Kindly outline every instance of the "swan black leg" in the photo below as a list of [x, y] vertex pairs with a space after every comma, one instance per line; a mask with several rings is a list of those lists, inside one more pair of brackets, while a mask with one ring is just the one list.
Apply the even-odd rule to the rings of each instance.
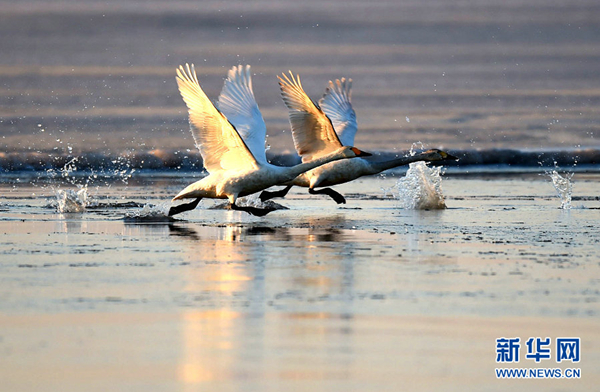
[[280, 197], [282, 198], [286, 196], [289, 191], [292, 187], [292, 185], [287, 186], [281, 190], [272, 192], [268, 191], [263, 191], [260, 195], [260, 199], [263, 203], [264, 202], [273, 198]]
[[346, 204], [346, 200], [345, 200], [344, 196], [330, 188], [325, 188], [317, 190], [310, 188], [308, 190], [310, 194], [324, 194], [328, 196], [334, 200], [337, 204]]
[[244, 206], [239, 206], [234, 203], [233, 204], [229, 204], [232, 210], [244, 211], [252, 215], [262, 217], [275, 210], [275, 208], [268, 207], [266, 208], [259, 208], [247, 206], [243, 207]]
[[168, 216], [172, 216], [183, 212], [195, 209], [201, 200], [203, 198], [199, 197], [201, 198], [197, 198], [194, 202], [187, 203], [172, 207], [169, 209]]

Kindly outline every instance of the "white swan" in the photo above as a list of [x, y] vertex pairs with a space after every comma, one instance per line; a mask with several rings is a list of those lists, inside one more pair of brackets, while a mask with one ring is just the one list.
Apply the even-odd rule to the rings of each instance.
[[[289, 110], [289, 116], [295, 147], [303, 162], [318, 158], [330, 153], [343, 145], [353, 145], [357, 127], [356, 116], [351, 103], [351, 90], [352, 80], [339, 79], [334, 83], [330, 81], [325, 93], [317, 105], [310, 99], [302, 88], [299, 75], [295, 77], [290, 70], [290, 76], [278, 77], [283, 99]], [[346, 202], [342, 195], [330, 188], [314, 189], [320, 187], [331, 186], [351, 181], [362, 176], [376, 174], [388, 169], [418, 161], [457, 160], [454, 156], [437, 149], [432, 149], [416, 155], [378, 162], [359, 158], [345, 161], [331, 162], [302, 174], [289, 183], [283, 190], [275, 192], [264, 191], [259, 198], [263, 201], [276, 197], [284, 197], [293, 185], [307, 187], [310, 194], [327, 194], [339, 204]]]
[[[188, 198], [196, 198], [193, 202], [173, 207], [169, 210], [169, 216], [196, 208], [201, 198], [213, 198], [228, 199], [232, 209], [245, 211], [254, 215], [264, 215], [273, 210], [251, 207], [240, 207], [235, 204], [237, 198], [255, 193], [274, 185], [289, 182], [300, 174], [325, 163], [340, 159], [371, 155], [352, 147], [342, 147], [317, 159], [291, 167], [280, 167], [269, 164], [264, 157], [264, 146], [262, 154], [258, 152], [254, 155], [235, 128], [221, 112], [217, 110], [200, 87], [194, 67], [186, 64], [185, 68], [181, 65], [177, 70], [177, 81], [180, 92], [189, 110], [190, 128], [196, 144], [202, 156], [205, 169], [209, 172], [208, 176], [188, 186], [173, 198], [173, 201]], [[249, 121], [238, 121], [247, 133], [255, 133], [262, 136], [264, 145], [265, 126], [251, 89], [250, 66], [232, 68], [229, 74], [233, 81], [224, 87], [225, 97], [221, 100], [221, 105], [235, 107], [243, 118], [247, 118], [250, 112]]]

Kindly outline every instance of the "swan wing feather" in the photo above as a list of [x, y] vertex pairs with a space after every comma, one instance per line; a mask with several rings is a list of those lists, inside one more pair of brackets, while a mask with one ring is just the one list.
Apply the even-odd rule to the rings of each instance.
[[281, 90], [282, 97], [289, 111], [289, 118], [295, 147], [297, 152], [302, 158], [302, 162], [307, 162], [328, 154], [343, 146], [334, 130], [332, 123], [318, 105], [311, 100], [303, 90], [299, 76], [295, 77], [290, 70], [290, 75], [283, 74], [283, 77], [278, 77]]
[[320, 107], [330, 120], [343, 145], [348, 146], [355, 145], [354, 141], [357, 130], [357, 124], [356, 115], [351, 103], [351, 99], [352, 79], [341, 78], [343, 79], [336, 79], [335, 82], [330, 81], [324, 95], [319, 102]]
[[186, 64], [185, 68], [181, 65], [177, 70], [177, 82], [181, 95], [189, 110], [189, 119], [191, 132], [202, 157], [204, 166], [209, 173], [222, 170], [241, 169], [248, 167], [258, 168], [258, 164], [254, 157], [235, 128], [222, 113], [218, 111], [200, 87], [194, 67]]
[[229, 72], [216, 105], [219, 109], [236, 129], [252, 153], [256, 160], [262, 163], [266, 163], [265, 145], [266, 133], [266, 126], [264, 120], [257, 104], [253, 93], [251, 76], [250, 65], [245, 66], [240, 65], [232, 68]]

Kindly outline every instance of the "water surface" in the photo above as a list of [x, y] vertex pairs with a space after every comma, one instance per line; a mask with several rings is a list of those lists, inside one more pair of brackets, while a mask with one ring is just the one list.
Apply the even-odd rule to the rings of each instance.
[[58, 214], [52, 203], [55, 197], [50, 188], [4, 183], [1, 197], [0, 334], [0, 360], [4, 382], [16, 390], [207, 390], [362, 390], [366, 389], [395, 390], [402, 384], [416, 390], [502, 390], [509, 384], [518, 389], [561, 387], [557, 380], [500, 381], [495, 379], [495, 339], [504, 336], [580, 336], [584, 352], [581, 380], [561, 380], [571, 390], [588, 390], [597, 384], [599, 295], [600, 273], [597, 255], [599, 207], [597, 175], [575, 174], [573, 208], [565, 211], [549, 177], [448, 178], [442, 183], [448, 209], [425, 211], [399, 209], [399, 202], [381, 190], [391, 188], [398, 179], [366, 178], [337, 188], [347, 196], [348, 203], [341, 207], [322, 197], [311, 197], [303, 190], [295, 190], [281, 203], [289, 207], [259, 219], [240, 212], [209, 209], [214, 203], [206, 200], [199, 209], [182, 215], [183, 221], [157, 224], [132, 224], [122, 221], [125, 214], [141, 210], [143, 204], [165, 205], [187, 179], [149, 178], [89, 190], [97, 205], [81, 213]]

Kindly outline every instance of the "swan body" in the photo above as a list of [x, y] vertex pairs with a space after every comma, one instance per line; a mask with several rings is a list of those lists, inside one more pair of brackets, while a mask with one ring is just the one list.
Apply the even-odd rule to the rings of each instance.
[[243, 197], [263, 190], [271, 186], [290, 182], [305, 171], [324, 163], [330, 162], [335, 159], [353, 158], [362, 154], [354, 151], [353, 147], [349, 147], [323, 157], [323, 159], [317, 159], [305, 164], [301, 164], [291, 167], [281, 167], [269, 164], [262, 166], [257, 169], [235, 170], [217, 172], [189, 185], [176, 195], [172, 201], [189, 198], [196, 198], [200, 197], [205, 198], [228, 199], [233, 204], [239, 197]]
[[[357, 127], [356, 116], [351, 103], [351, 90], [352, 80], [343, 79], [330, 82], [325, 94], [317, 104], [312, 101], [303, 90], [299, 76], [295, 76], [290, 72], [290, 76], [283, 73], [283, 77], [278, 77], [283, 99], [289, 110], [289, 117], [296, 150], [304, 162], [327, 154], [343, 145], [353, 145]], [[351, 160], [331, 162], [303, 173], [287, 184], [287, 188], [279, 192], [263, 192], [260, 197], [263, 201], [275, 197], [283, 197], [292, 186], [309, 187], [309, 193], [317, 194], [322, 193], [327, 194], [340, 204], [345, 202], [344, 196], [330, 189], [314, 190], [318, 187], [326, 187], [345, 183], [366, 175], [373, 175], [388, 169], [418, 161], [435, 161], [457, 159], [442, 150], [432, 149], [422, 153], [381, 162], [372, 161], [360, 158]]]
[[351, 165], [331, 165], [331, 162], [323, 166], [322, 170], [313, 169], [296, 177], [291, 183], [292, 185], [296, 186], [312, 188], [338, 185], [343, 183], [348, 182], [365, 175], [372, 174], [372, 167], [368, 161], [362, 159]]
[[[169, 216], [195, 208], [202, 198], [228, 199], [232, 209], [243, 210], [256, 215], [263, 215], [269, 212], [253, 207], [238, 207], [235, 203], [238, 198], [263, 190], [271, 186], [288, 182], [304, 172], [334, 160], [371, 155], [349, 146], [336, 149], [327, 154], [291, 167], [279, 167], [268, 163], [264, 157], [264, 139], [266, 132], [264, 122], [254, 98], [251, 87], [250, 66], [238, 66], [231, 70], [219, 99], [219, 105], [227, 112], [231, 112], [232, 119], [238, 123], [238, 127], [250, 138], [253, 151], [225, 115], [214, 106], [200, 87], [194, 67], [186, 64], [185, 68], [181, 65], [177, 70], [177, 81], [180, 93], [189, 110], [190, 128], [196, 144], [202, 156], [205, 169], [209, 172], [208, 176], [186, 187], [174, 197], [172, 201], [194, 197], [194, 202], [170, 208]], [[257, 147], [262, 137], [262, 154]]]

